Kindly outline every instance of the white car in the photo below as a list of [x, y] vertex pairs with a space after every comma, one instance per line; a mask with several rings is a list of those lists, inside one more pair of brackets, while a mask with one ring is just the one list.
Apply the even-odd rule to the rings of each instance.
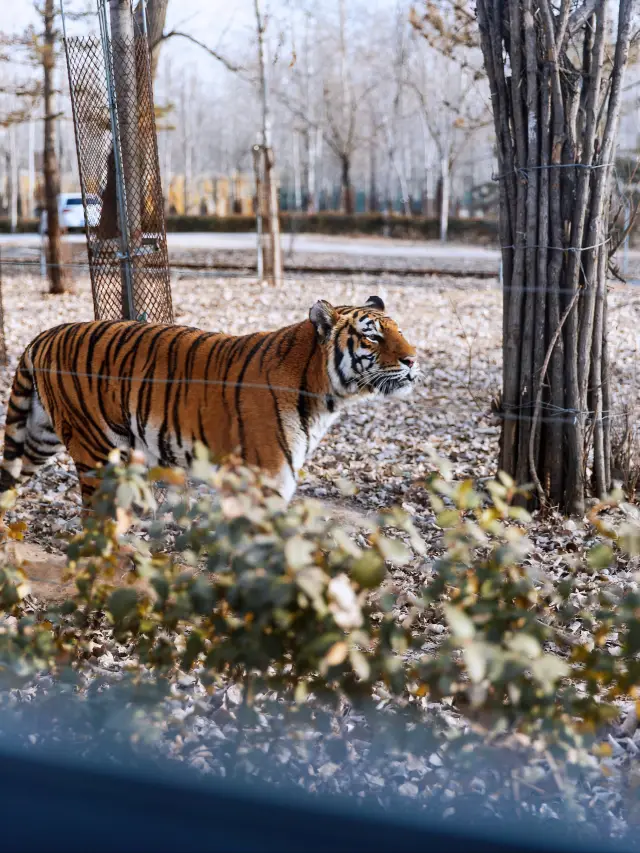
[[[85, 216], [81, 193], [65, 193], [58, 196], [58, 210], [60, 227], [65, 230], [85, 230]], [[101, 200], [97, 195], [89, 194], [87, 199], [89, 227], [95, 227], [99, 224], [101, 209]], [[47, 233], [47, 213], [45, 208], [42, 212], [41, 227], [42, 233]]]

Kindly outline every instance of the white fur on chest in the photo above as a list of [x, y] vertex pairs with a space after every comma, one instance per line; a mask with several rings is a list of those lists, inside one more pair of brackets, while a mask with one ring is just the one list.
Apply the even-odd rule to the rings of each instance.
[[293, 417], [285, 426], [289, 448], [291, 452], [293, 467], [296, 473], [302, 468], [305, 462], [315, 450], [322, 439], [339, 416], [339, 412], [322, 412], [309, 420], [306, 435], [297, 417]]
[[288, 501], [296, 491], [298, 473], [315, 450], [320, 442], [340, 415], [340, 412], [331, 412], [326, 411], [316, 415], [309, 420], [307, 435], [303, 430], [297, 417], [293, 417], [284, 422], [284, 426], [291, 455], [293, 472], [288, 464], [284, 466], [279, 478], [281, 494]]
[[315, 450], [319, 443], [339, 417], [341, 412], [324, 412], [309, 423], [309, 433], [308, 446], [305, 458], [308, 458]]

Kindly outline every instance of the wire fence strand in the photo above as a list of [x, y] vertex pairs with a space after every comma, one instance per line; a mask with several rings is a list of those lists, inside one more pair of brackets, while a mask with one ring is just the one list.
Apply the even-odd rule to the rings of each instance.
[[[107, 382], [127, 382], [133, 384], [182, 385], [188, 384], [237, 389], [237, 388], [285, 393], [323, 401], [339, 395], [331, 389], [321, 393], [312, 392], [298, 386], [288, 386], [257, 382], [237, 381], [226, 379], [183, 377], [178, 376], [170, 378], [112, 374], [38, 367], [33, 372], [44, 374], [90, 379]], [[541, 415], [536, 421], [546, 423], [574, 423], [578, 416], [592, 420], [597, 419], [608, 421], [629, 417], [629, 410], [618, 412], [608, 410], [599, 413], [593, 410], [580, 410], [559, 407], [543, 402], [541, 408], [557, 413], [551, 416]], [[531, 422], [534, 416], [522, 413], [526, 409], [532, 410], [534, 404], [528, 403], [507, 411], [495, 411], [487, 404], [486, 411], [478, 410], [475, 414], [481, 418], [500, 420], [514, 420]], [[451, 412], [451, 400], [443, 401], [442, 397], [435, 396], [428, 397], [418, 391], [421, 401], [429, 405], [431, 411]], [[379, 394], [379, 400], [384, 399], [384, 394]]]
[[[499, 268], [492, 272], [486, 268], [463, 270], [443, 267], [426, 271], [420, 268], [398, 271], [388, 270], [388, 278], [382, 277], [375, 269], [354, 268], [350, 274], [355, 278], [375, 278], [375, 285], [393, 287], [423, 287], [433, 288], [433, 283], [423, 279], [442, 278], [481, 280], [488, 282], [486, 286], [476, 288], [483, 291], [490, 289], [501, 289]], [[234, 268], [174, 264], [169, 271], [171, 276], [181, 278], [201, 278], [217, 280], [256, 279], [256, 269], [250, 266]], [[58, 266], [80, 273], [90, 274], [90, 265], [84, 262], [68, 262], [54, 265], [34, 259], [5, 259], [0, 259], [0, 270], [22, 271], [46, 269], [53, 266]], [[326, 284], [328, 277], [346, 274], [342, 269], [335, 270], [327, 266], [321, 277], [315, 269], [305, 271], [302, 267], [292, 271], [285, 268], [285, 276], [290, 280], [303, 280], [307, 283]], [[640, 286], [640, 278], [627, 277], [622, 280], [611, 277], [607, 279], [609, 289]], [[549, 288], [525, 285], [517, 289], [524, 293], [549, 292]], [[555, 287], [553, 293], [574, 295], [573, 288]], [[580, 250], [562, 246], [562, 251], [585, 251], [603, 244], [596, 244]], [[539, 248], [561, 250], [558, 246], [530, 247], [523, 245], [520, 249]], [[136, 268], [143, 274], [146, 270], [143, 264]], [[443, 282], [442, 287], [450, 286], [449, 282]], [[515, 249], [515, 245], [504, 248]], [[98, 264], [94, 269], [101, 270]]]
[[[173, 378], [137, 377], [78, 371], [70, 371], [52, 368], [37, 368], [38, 372], [78, 378], [87, 378], [111, 382], [123, 381], [139, 383], [174, 384], [188, 383], [211, 386], [235, 388], [241, 387], [250, 390], [266, 390], [311, 398], [326, 399], [327, 393], [317, 394], [303, 388], [278, 385], [266, 383], [186, 377]], [[633, 413], [640, 411], [640, 404], [631, 410], [598, 412], [590, 410], [580, 411], [568, 408], [561, 408], [543, 400], [541, 404], [541, 414], [536, 420], [540, 423], [574, 423], [578, 417], [593, 420], [610, 421], [627, 418]], [[222, 269], [183, 267], [178, 264], [170, 268], [172, 274], [197, 278], [224, 279], [240, 279], [255, 278], [255, 270], [230, 271]], [[485, 411], [477, 407], [474, 416], [480, 419], [487, 418], [491, 420], [532, 422], [535, 418], [532, 412], [534, 404], [529, 402], [501, 411], [491, 411], [488, 403]], [[444, 403], [441, 397], [426, 396], [423, 390], [419, 394], [422, 402], [426, 403], [434, 414], [451, 412], [452, 401], [448, 398]], [[37, 260], [9, 259], [0, 256], [0, 282], [3, 268], [22, 269], [41, 266]], [[297, 277], [308, 283], [316, 282], [324, 286], [332, 271], [328, 268], [326, 276], [321, 278], [302, 273]], [[396, 279], [375, 277], [376, 284], [381, 286], [402, 287], [407, 282]], [[89, 272], [89, 264], [82, 262], [67, 262], [60, 265], [78, 271]], [[367, 276], [366, 270], [354, 271], [354, 278]], [[526, 287], [521, 290], [536, 292], [547, 288]], [[625, 283], [632, 286], [640, 283], [640, 279], [631, 279]], [[571, 288], [559, 288], [560, 293], [575, 293]], [[446, 278], [448, 272], [444, 268], [439, 274]], [[465, 391], [466, 386], [459, 389], [462, 395]], [[416, 277], [420, 277], [420, 271], [415, 272]], [[460, 405], [464, 407], [465, 403], [461, 400]], [[425, 287], [433, 287], [429, 282]], [[603, 244], [583, 249], [594, 248]], [[471, 271], [469, 277], [474, 278]]]

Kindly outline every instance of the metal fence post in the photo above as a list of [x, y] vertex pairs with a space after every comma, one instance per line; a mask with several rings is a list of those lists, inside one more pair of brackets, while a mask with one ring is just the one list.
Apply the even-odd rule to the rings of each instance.
[[[68, 36], [64, 16], [64, 0], [60, 0], [79, 171], [85, 215], [88, 255], [96, 319], [137, 319], [144, 316], [151, 322], [173, 323], [171, 286], [155, 121], [150, 58], [145, 14], [141, 24], [133, 19], [133, 37], [128, 19], [122, 36], [111, 29], [107, 5], [112, 0], [97, 0], [97, 21], [100, 35]], [[117, 24], [117, 12], [130, 12], [122, 8], [113, 12]], [[121, 6], [129, 0], [118, 0]]]
[[133, 295], [133, 280], [126, 197], [122, 161], [122, 151], [118, 119], [118, 111], [113, 73], [112, 56], [109, 40], [109, 32], [106, 11], [106, 0], [98, 0], [98, 12], [102, 47], [104, 59], [109, 112], [113, 144], [113, 151], [115, 178], [115, 188], [118, 212], [119, 229], [121, 248], [122, 299], [123, 319], [135, 319], [135, 311]]

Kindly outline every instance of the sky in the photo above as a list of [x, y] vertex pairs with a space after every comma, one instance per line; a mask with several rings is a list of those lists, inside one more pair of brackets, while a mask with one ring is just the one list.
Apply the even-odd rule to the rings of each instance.
[[[166, 27], [167, 32], [174, 29], [188, 32], [212, 48], [232, 57], [240, 54], [248, 39], [254, 39], [255, 24], [253, 0], [169, 0]], [[203, 51], [182, 39], [167, 41], [161, 52], [161, 61], [165, 63], [167, 58], [175, 57], [174, 65], [185, 65], [196, 70], [199, 76], [210, 78], [221, 72], [220, 66]], [[38, 22], [38, 17], [34, 10], [32, 0], [4, 0], [0, 28], [5, 33], [20, 33], [28, 26]], [[96, 7], [96, 0], [64, 0], [65, 9]], [[286, 5], [295, 5], [296, 0], [263, 0], [265, 7], [270, 8], [276, 13]], [[70, 36], [87, 30], [88, 25], [86, 21], [74, 23], [67, 20], [67, 31]], [[97, 30], [97, 14], [91, 23]], [[337, 2], [337, 0], [322, 0], [326, 2]], [[57, 6], [61, 0], [55, 0]]]
[[[169, 3], [168, 20], [169, 29], [188, 22], [195, 27], [194, 32], [199, 31], [201, 35], [209, 28], [216, 30], [230, 21], [250, 22], [252, 13], [252, 0], [173, 0]], [[37, 20], [31, 0], [19, 0], [13, 3], [7, 3], [2, 13], [2, 29], [6, 32], [17, 32]], [[66, 6], [72, 6], [71, 1], [67, 0]]]

